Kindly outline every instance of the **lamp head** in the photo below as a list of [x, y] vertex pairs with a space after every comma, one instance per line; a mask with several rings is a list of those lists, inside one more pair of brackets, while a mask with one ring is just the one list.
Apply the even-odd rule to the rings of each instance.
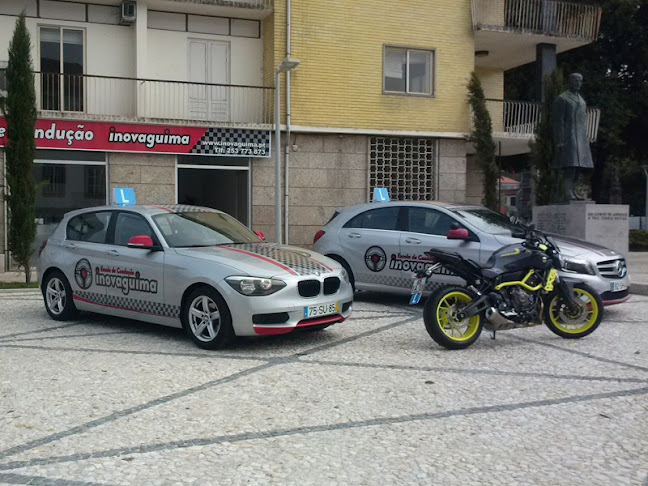
[[290, 57], [285, 57], [287, 58], [284, 58], [280, 66], [277, 68], [276, 72], [278, 73], [290, 71], [296, 68], [300, 65], [300, 61], [296, 59], [294, 59]]

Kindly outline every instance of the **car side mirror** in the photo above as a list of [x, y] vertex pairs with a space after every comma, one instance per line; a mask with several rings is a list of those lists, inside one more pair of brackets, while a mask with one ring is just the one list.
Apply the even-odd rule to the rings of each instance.
[[254, 230], [254, 232], [261, 240], [265, 241], [265, 235], [263, 231], [259, 230]]
[[146, 235], [138, 235], [130, 238], [127, 246], [130, 248], [146, 249], [150, 250], [155, 248], [156, 246], [153, 241], [151, 237]]
[[467, 229], [463, 228], [458, 228], [454, 229], [450, 229], [447, 234], [447, 239], [454, 240], [468, 240], [470, 239], [470, 235]]

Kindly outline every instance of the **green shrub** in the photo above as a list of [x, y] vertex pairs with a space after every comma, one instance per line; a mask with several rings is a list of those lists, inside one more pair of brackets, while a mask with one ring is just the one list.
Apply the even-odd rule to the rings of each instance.
[[632, 251], [648, 251], [648, 231], [642, 230], [629, 230], [629, 249]]

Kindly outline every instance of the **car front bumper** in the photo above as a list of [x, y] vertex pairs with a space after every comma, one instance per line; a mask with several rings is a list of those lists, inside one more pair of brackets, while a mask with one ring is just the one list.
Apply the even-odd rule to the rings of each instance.
[[[248, 336], [285, 334], [300, 329], [328, 325], [344, 321], [352, 314], [353, 291], [349, 283], [342, 281], [339, 289], [336, 293], [307, 298], [301, 297], [298, 292], [296, 286], [291, 286], [276, 293], [268, 296], [244, 296], [227, 285], [221, 290], [230, 310], [234, 331], [237, 336]], [[324, 305], [338, 303], [336, 312], [309, 318], [305, 318], [305, 308]]]
[[[580, 280], [594, 289], [600, 296], [605, 306], [623, 303], [630, 298], [630, 281], [627, 275], [623, 278], [613, 279], [606, 278], [599, 275], [576, 274], [574, 273], [562, 272], [558, 275], [566, 277]], [[621, 282], [626, 288], [622, 290], [612, 290], [612, 286], [613, 282]]]

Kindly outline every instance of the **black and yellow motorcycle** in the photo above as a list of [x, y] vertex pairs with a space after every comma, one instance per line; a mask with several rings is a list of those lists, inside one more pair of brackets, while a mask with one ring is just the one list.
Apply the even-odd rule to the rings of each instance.
[[[535, 326], [544, 324], [557, 335], [567, 339], [577, 339], [591, 334], [599, 325], [603, 316], [603, 305], [600, 296], [589, 286], [576, 279], [557, 275], [561, 265], [561, 256], [557, 246], [550, 237], [536, 231], [532, 225], [523, 229], [519, 235], [524, 241], [502, 247], [491, 256], [484, 267], [456, 253], [433, 249], [425, 253], [432, 263], [425, 270], [414, 275], [412, 303], [417, 302], [428, 279], [442, 267], [466, 281], [466, 286], [443, 285], [431, 294], [424, 307], [424, 320], [427, 331], [434, 341], [448, 349], [465, 349], [476, 341], [484, 328], [492, 332], [494, 338], [496, 331]], [[467, 239], [466, 229], [454, 227], [446, 236], [451, 239]]]

